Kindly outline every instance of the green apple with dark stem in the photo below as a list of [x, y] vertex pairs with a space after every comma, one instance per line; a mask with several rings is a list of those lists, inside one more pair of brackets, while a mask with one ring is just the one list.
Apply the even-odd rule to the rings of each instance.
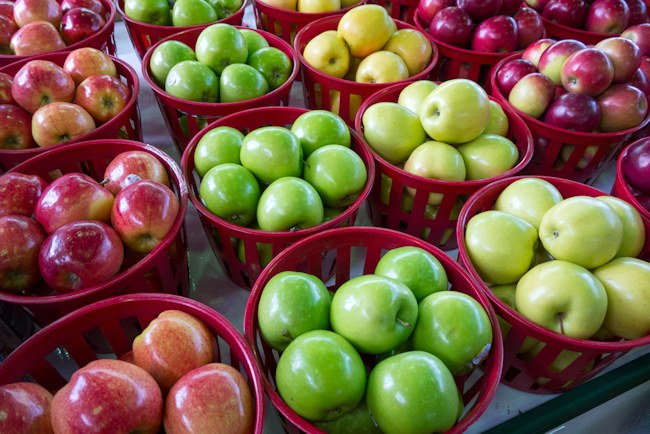
[[462, 155], [466, 169], [466, 180], [477, 180], [491, 178], [500, 175], [513, 168], [516, 164], [519, 157], [519, 153], [515, 144], [507, 138], [496, 134], [482, 134], [471, 141], [458, 145], [457, 150]]
[[171, 24], [170, 6], [167, 0], [124, 0], [124, 11], [127, 17], [140, 22], [157, 25], [165, 26]]
[[407, 108], [419, 116], [421, 104], [430, 92], [438, 86], [438, 84], [430, 80], [418, 80], [403, 88], [399, 93], [397, 103]]
[[251, 54], [261, 48], [268, 47], [270, 46], [268, 42], [263, 35], [256, 31], [252, 29], [241, 28], [240, 31], [246, 41], [247, 46], [248, 58], [250, 58]]
[[489, 100], [490, 108], [490, 115], [488, 124], [482, 134], [495, 134], [506, 137], [509, 131], [509, 121], [507, 116], [504, 111], [502, 106], [497, 102], [493, 100]]
[[365, 398], [352, 411], [333, 421], [329, 422], [316, 422], [314, 425], [318, 428], [330, 434], [382, 434], [382, 432], [376, 425], [371, 416], [367, 406]]
[[277, 48], [273, 47], [268, 47], [264, 48], [260, 48], [253, 53], [249, 55], [247, 63], [261, 73], [266, 80], [270, 91], [277, 89], [286, 82], [292, 73], [293, 65], [291, 59], [284, 52]]
[[164, 87], [168, 73], [173, 66], [185, 60], [196, 60], [196, 56], [193, 49], [183, 42], [175, 40], [169, 40], [163, 42], [153, 50], [151, 57], [149, 67], [153, 77], [157, 84]]
[[232, 15], [236, 12], [241, 8], [243, 4], [243, 0], [207, 0], [210, 4], [215, 10], [220, 20], [228, 17]]
[[324, 211], [322, 201], [316, 190], [305, 180], [295, 177], [283, 177], [271, 183], [263, 192], [259, 200], [257, 210], [257, 220], [261, 230], [268, 231], [295, 231], [315, 226], [322, 223]]
[[225, 67], [222, 72], [219, 78], [220, 94], [220, 102], [224, 103], [244, 101], [259, 97], [265, 94], [269, 91], [269, 84], [261, 72], [249, 65], [241, 63], [239, 64], [232, 64]]
[[199, 188], [199, 195], [202, 202], [212, 213], [232, 223], [245, 227], [255, 219], [257, 205], [260, 198], [260, 187], [253, 174], [241, 165], [230, 163], [224, 163], [209, 170], [202, 179]]
[[498, 196], [494, 206], [494, 209], [506, 212], [517, 216], [524, 219], [538, 229], [544, 214], [553, 206], [558, 203], [563, 199], [562, 195], [554, 185], [544, 179], [533, 177], [526, 177], [517, 180], [508, 185]]
[[194, 153], [194, 160], [195, 168], [199, 176], [203, 177], [208, 170], [215, 166], [226, 163], [240, 164], [240, 151], [244, 136], [242, 132], [234, 128], [226, 126], [219, 126], [207, 132], [199, 141], [196, 146]]
[[264, 126], [256, 129], [248, 133], [242, 142], [240, 153], [241, 164], [248, 169], [262, 182], [269, 184], [278, 179], [286, 176], [301, 177], [303, 172], [303, 159], [302, 148], [298, 137], [286, 128], [277, 126]]
[[330, 321], [333, 330], [345, 338], [359, 351], [370, 354], [380, 354], [388, 351], [406, 341], [411, 334], [418, 319], [418, 306], [415, 296], [405, 284], [397, 280], [377, 275], [367, 274], [352, 278], [341, 285], [334, 295], [332, 301]]
[[245, 38], [236, 27], [223, 23], [215, 23], [205, 28], [199, 35], [196, 42], [195, 47], [196, 56], [198, 60], [211, 68], [217, 75], [221, 75], [224, 69], [230, 64], [245, 63], [248, 56], [248, 50]]
[[646, 235], [645, 226], [638, 210], [628, 202], [615, 196], [605, 195], [596, 198], [607, 203], [610, 205], [623, 224], [623, 239], [620, 247], [614, 257], [637, 257], [641, 252], [645, 243]]
[[339, 116], [327, 110], [310, 110], [298, 116], [291, 126], [291, 130], [300, 140], [303, 150], [303, 155], [306, 158], [319, 147], [331, 144], [335, 144], [347, 147], [351, 147], [351, 136], [349, 128], [343, 119]]
[[203, 0], [175, 0], [173, 5], [171, 14], [173, 26], [179, 27], [192, 26], [210, 23], [218, 20], [218, 15], [214, 8], [207, 2]]
[[194, 60], [187, 60], [174, 65], [170, 70], [166, 78], [165, 85], [165, 91], [173, 96], [187, 100], [201, 102], [215, 102], [219, 101], [219, 79], [212, 70], [202, 63]]

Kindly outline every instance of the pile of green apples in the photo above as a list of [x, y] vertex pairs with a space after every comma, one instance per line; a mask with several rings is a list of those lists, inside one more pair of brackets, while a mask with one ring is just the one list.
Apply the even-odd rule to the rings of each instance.
[[199, 34], [194, 49], [179, 40], [168, 40], [161, 43], [154, 49], [148, 66], [154, 81], [169, 94], [175, 97], [191, 101], [204, 102], [228, 103], [248, 100], [262, 96], [282, 86], [290, 77], [293, 69], [293, 63], [289, 56], [281, 50], [271, 46], [261, 33], [251, 29], [241, 29], [225, 23], [217, 23], [207, 27]]
[[124, 0], [124, 14], [131, 19], [148, 24], [179, 27], [194, 26], [211, 23], [229, 17], [240, 9], [243, 4], [243, 0]]
[[352, 277], [332, 293], [317, 276], [297, 271], [283, 271], [270, 278], [261, 291], [257, 314], [260, 333], [265, 342], [280, 353], [275, 374], [275, 385], [280, 396], [293, 411], [319, 428], [329, 432], [342, 432], [342, 428], [355, 427], [351, 432], [445, 432], [455, 425], [464, 410], [463, 398], [453, 376], [469, 374], [489, 355], [493, 336], [489, 315], [474, 298], [449, 286], [446, 270], [434, 255], [416, 246], [405, 246], [388, 250], [378, 261], [373, 273]]

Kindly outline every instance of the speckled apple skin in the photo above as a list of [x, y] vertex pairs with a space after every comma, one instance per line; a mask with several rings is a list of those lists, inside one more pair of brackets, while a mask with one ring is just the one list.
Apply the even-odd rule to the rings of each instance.
[[50, 417], [50, 407], [53, 397], [51, 393], [41, 386], [35, 383], [23, 382], [17, 382], [0, 386], [0, 433], [29, 433], [48, 434], [53, 433]]

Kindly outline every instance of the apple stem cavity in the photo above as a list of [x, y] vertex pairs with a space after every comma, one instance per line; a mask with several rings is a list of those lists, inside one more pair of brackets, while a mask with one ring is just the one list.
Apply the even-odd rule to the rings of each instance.
[[284, 330], [282, 333], [282, 336], [288, 340], [290, 342], [294, 340], [294, 339], [288, 330]]
[[396, 318], [396, 323], [405, 328], [409, 328], [413, 326], [413, 324], [409, 322], [403, 320], [399, 318]]

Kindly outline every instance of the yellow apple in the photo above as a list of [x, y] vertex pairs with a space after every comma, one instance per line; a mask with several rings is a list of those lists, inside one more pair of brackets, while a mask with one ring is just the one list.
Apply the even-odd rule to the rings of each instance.
[[408, 67], [409, 76], [412, 76], [424, 70], [431, 58], [432, 54], [432, 47], [429, 41], [422, 32], [416, 29], [400, 29], [393, 33], [384, 47], [383, 50], [394, 52], [402, 58]]
[[337, 31], [326, 31], [318, 35], [308, 42], [304, 48], [303, 55], [307, 63], [318, 70], [326, 74], [339, 78], [343, 78], [348, 71], [350, 63], [350, 53], [344, 40], [338, 36]]
[[347, 122], [353, 122], [357, 113], [362, 102], [362, 98], [361, 95], [353, 94], [348, 95], [347, 105], [345, 102], [342, 107], [348, 107], [348, 116], [346, 117], [344, 112], [341, 108], [341, 95], [339, 91], [335, 90], [329, 90], [330, 100], [330, 111], [342, 117]]
[[620, 247], [615, 256], [616, 257], [635, 257], [639, 255], [643, 249], [646, 237], [645, 227], [641, 215], [634, 206], [619, 198], [608, 195], [604, 195], [596, 198], [607, 203], [611, 206], [620, 219], [623, 224], [623, 240]]
[[337, 11], [341, 9], [341, 4], [340, 0], [297, 0], [297, 5], [296, 7], [297, 11], [305, 13], [314, 13], [333, 12]]
[[409, 76], [407, 65], [401, 57], [393, 52], [381, 50], [373, 53], [364, 58], [359, 64], [356, 75], [356, 81], [360, 83], [389, 83], [407, 79]]
[[341, 0], [341, 9], [344, 9], [352, 6], [358, 4], [360, 0]]
[[514, 143], [507, 138], [499, 135], [491, 134], [482, 134], [470, 141], [457, 146], [457, 148], [464, 160], [467, 171], [467, 180], [473, 180], [486, 179], [500, 175], [513, 168], [517, 162], [519, 155], [518, 149]]
[[263, 3], [264, 3], [277, 8], [280, 9], [295, 11], [297, 6], [297, 0], [257, 0]]
[[430, 92], [437, 87], [437, 83], [429, 80], [418, 80], [403, 88], [400, 92], [398, 98], [398, 103], [419, 115], [421, 104]]
[[342, 16], [337, 27], [338, 34], [345, 40], [349, 47], [351, 56], [363, 58], [376, 51], [378, 51], [385, 45], [393, 31], [394, 21], [383, 7], [375, 4], [364, 4], [351, 9]]

